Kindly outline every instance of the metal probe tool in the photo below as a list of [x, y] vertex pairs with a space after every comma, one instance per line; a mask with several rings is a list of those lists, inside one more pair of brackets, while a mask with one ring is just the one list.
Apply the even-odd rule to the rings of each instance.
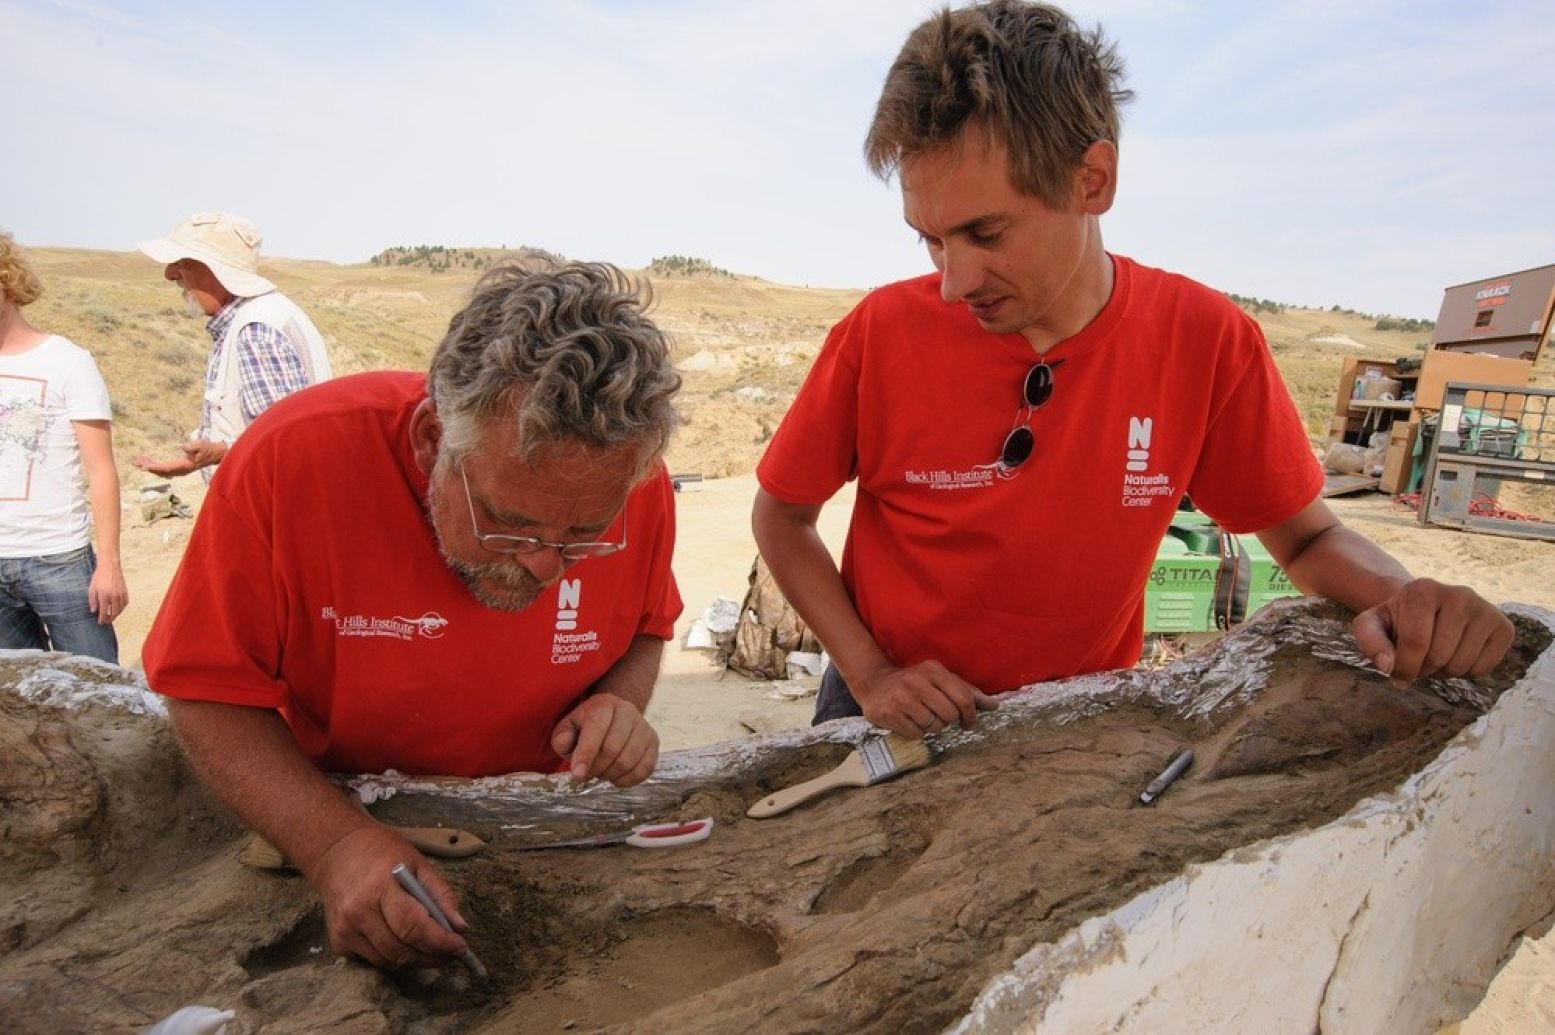
[[[404, 863], [395, 865], [390, 872], [402, 888], [416, 899], [445, 931], [454, 932], [447, 917]], [[461, 956], [462, 961], [474, 977], [485, 980], [488, 976], [488, 971], [468, 947]]]
[[1185, 748], [1172, 759], [1165, 768], [1147, 787], [1139, 796], [1139, 802], [1144, 805], [1150, 805], [1192, 764], [1194, 757], [1192, 750]]

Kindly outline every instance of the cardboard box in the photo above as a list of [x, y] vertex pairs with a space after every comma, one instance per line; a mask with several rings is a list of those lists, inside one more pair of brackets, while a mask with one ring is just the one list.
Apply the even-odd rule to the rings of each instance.
[[1384, 462], [1384, 468], [1378, 490], [1394, 496], [1408, 491], [1414, 464], [1413, 452], [1419, 429], [1418, 422], [1395, 422], [1390, 429], [1390, 437]]
[[1330, 444], [1346, 441], [1359, 434], [1364, 420], [1363, 414], [1358, 412], [1336, 415], [1331, 417], [1328, 432], [1328, 440]]
[[1336, 415], [1346, 415], [1351, 400], [1358, 397], [1357, 381], [1361, 378], [1386, 376], [1392, 372], [1392, 363], [1388, 361], [1359, 359], [1351, 357], [1343, 361], [1334, 411]]
[[1366, 400], [1399, 399], [1403, 382], [1397, 379], [1385, 376], [1366, 376], [1358, 379], [1358, 383], [1360, 387], [1359, 398]]
[[1484, 354], [1450, 352], [1441, 350], [1433, 350], [1425, 355], [1414, 392], [1414, 402], [1417, 408], [1440, 409], [1446, 382], [1462, 382], [1524, 387], [1528, 385], [1533, 365], [1531, 361]]

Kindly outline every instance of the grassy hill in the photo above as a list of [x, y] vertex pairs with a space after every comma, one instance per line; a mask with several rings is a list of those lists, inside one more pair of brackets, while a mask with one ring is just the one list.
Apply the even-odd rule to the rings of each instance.
[[[705, 262], [669, 256], [640, 273], [655, 289], [655, 317], [670, 335], [686, 380], [681, 408], [687, 419], [671, 450], [671, 467], [716, 476], [749, 472], [796, 392], [829, 327], [861, 297], [862, 292], [792, 287], [727, 273]], [[114, 399], [121, 466], [131, 487], [142, 480], [127, 460], [142, 451], [166, 453], [197, 424], [201, 381], [208, 344], [202, 321], [184, 317], [177, 293], [156, 264], [138, 254], [44, 248], [31, 251], [48, 292], [29, 312], [34, 324], [64, 334], [95, 353]], [[454, 249], [422, 246], [388, 249], [367, 264], [349, 265], [287, 259], [266, 261], [264, 272], [311, 315], [325, 335], [337, 373], [379, 369], [424, 369], [432, 350], [481, 271], [499, 259], [546, 256], [534, 249]], [[1377, 330], [1376, 318], [1346, 311], [1252, 306], [1314, 438], [1324, 435], [1341, 362], [1347, 356], [1392, 358], [1423, 352], [1429, 331]], [[1538, 384], [1555, 385], [1555, 349], [1535, 368]]]

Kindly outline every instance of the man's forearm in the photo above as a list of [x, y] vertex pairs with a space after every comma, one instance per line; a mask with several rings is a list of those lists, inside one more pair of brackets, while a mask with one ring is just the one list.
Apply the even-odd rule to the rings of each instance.
[[249, 826], [270, 841], [297, 867], [307, 873], [314, 862], [347, 832], [374, 821], [328, 780], [300, 751], [283, 719], [274, 710], [168, 698], [168, 708], [180, 742], [199, 778]]
[[1325, 596], [1355, 611], [1363, 611], [1391, 597], [1411, 579], [1409, 572], [1395, 559], [1374, 543], [1340, 523], [1323, 530], [1301, 546], [1298, 553], [1281, 564], [1292, 583], [1305, 592]]
[[854, 685], [893, 665], [868, 630], [848, 594], [836, 564], [818, 533], [812, 513], [820, 508], [803, 508], [785, 504], [759, 490], [752, 526], [760, 550], [785, 598], [822, 643], [845, 680]]
[[652, 695], [660, 670], [664, 645], [664, 640], [652, 636], [637, 635], [626, 652], [591, 688], [591, 693], [609, 693], [632, 704], [641, 712], [645, 712]]
[[120, 480], [113, 456], [111, 424], [106, 421], [73, 421], [76, 440], [88, 486], [88, 500], [97, 537], [96, 551], [100, 562], [114, 568], [120, 568], [121, 546]]
[[121, 521], [118, 479], [116, 473], [112, 478], [92, 476], [89, 487], [89, 503], [96, 532], [96, 550], [100, 563], [116, 568], [121, 567]]

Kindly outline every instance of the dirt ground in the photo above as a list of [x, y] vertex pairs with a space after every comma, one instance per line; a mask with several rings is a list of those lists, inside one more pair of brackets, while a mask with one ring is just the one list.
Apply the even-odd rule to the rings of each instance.
[[[490, 847], [471, 859], [441, 864], [473, 925], [472, 946], [493, 974], [479, 983], [460, 970], [388, 976], [329, 956], [315, 899], [299, 879], [239, 866], [240, 831], [190, 780], [159, 717], [92, 702], [68, 714], [15, 694], [0, 695], [0, 789], [8, 803], [0, 876], [13, 895], [0, 910], [0, 1027], [7, 1032], [132, 1031], [186, 1003], [237, 1009], [237, 1032], [415, 1033], [540, 1031], [937, 1031], [963, 1014], [982, 985], [1027, 949], [1199, 862], [1251, 842], [1324, 822], [1415, 771], [1551, 644], [1548, 630], [1526, 623], [1512, 658], [1477, 690], [1428, 682], [1401, 695], [1372, 673], [1313, 658], [1312, 645], [1344, 635], [1342, 617], [1301, 610], [1274, 616], [1165, 671], [1115, 675], [1093, 714], [1055, 712], [1054, 704], [1014, 701], [969, 731], [943, 736], [929, 765], [867, 790], [834, 793], [770, 821], [747, 819], [745, 809], [775, 789], [828, 771], [847, 755], [847, 745], [786, 735], [753, 741], [718, 765], [680, 766], [644, 787], [600, 796], [408, 794], [376, 807], [381, 819], [409, 824], [444, 822], [474, 830]], [[706, 814], [717, 820], [714, 838], [686, 849], [522, 852], [524, 845], [603, 825]], [[76, 698], [114, 691], [115, 670], [74, 659], [13, 655], [0, 661], [0, 681], [25, 688], [64, 679]], [[1139, 790], [1181, 746], [1196, 750], [1196, 766], [1150, 810], [1132, 804]], [[1225, 652], [1266, 662], [1268, 676], [1248, 678], [1261, 664], [1226, 664]]]

